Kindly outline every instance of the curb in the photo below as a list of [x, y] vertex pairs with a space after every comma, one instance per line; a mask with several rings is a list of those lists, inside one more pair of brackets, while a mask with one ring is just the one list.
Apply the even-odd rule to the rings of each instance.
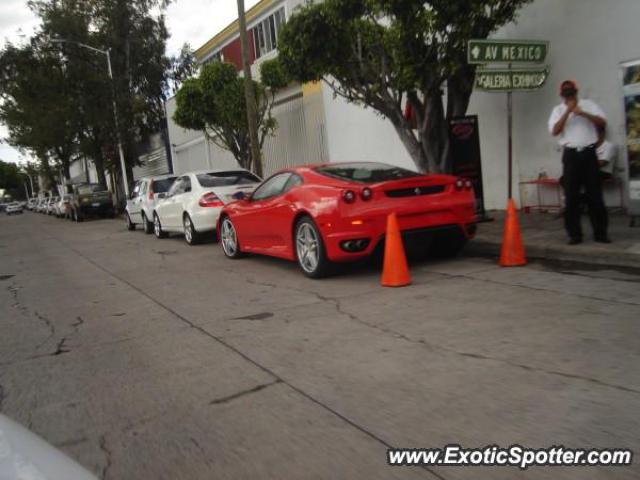
[[[578, 264], [627, 269], [640, 269], [640, 254], [621, 251], [613, 253], [602, 251], [585, 250], [578, 246], [571, 247], [556, 244], [538, 246], [526, 245], [526, 256], [528, 260], [537, 260], [574, 263]], [[475, 239], [470, 242], [465, 250], [466, 254], [484, 257], [498, 258], [500, 256], [501, 244], [490, 240]]]

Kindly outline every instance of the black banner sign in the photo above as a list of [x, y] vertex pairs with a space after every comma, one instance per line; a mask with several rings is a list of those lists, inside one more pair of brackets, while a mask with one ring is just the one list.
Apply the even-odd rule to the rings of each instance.
[[454, 117], [449, 122], [450, 149], [452, 164], [452, 174], [458, 176], [470, 179], [472, 181], [476, 198], [477, 212], [480, 218], [485, 218], [485, 213], [482, 174], [480, 144], [478, 122], [478, 116], [472, 116]]

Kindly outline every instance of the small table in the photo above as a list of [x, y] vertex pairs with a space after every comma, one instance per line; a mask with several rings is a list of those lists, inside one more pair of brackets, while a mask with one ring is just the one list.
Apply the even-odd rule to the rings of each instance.
[[[533, 209], [541, 210], [554, 209], [562, 210], [562, 199], [561, 192], [562, 188], [559, 179], [551, 178], [538, 178], [538, 179], [519, 182], [520, 191], [520, 195], [522, 203], [522, 209], [524, 213], [528, 213]], [[523, 188], [529, 185], [536, 185], [538, 205], [525, 205], [525, 197], [523, 194]], [[550, 187], [555, 188], [557, 196], [557, 203], [553, 204], [542, 204], [542, 198], [541, 187]]]

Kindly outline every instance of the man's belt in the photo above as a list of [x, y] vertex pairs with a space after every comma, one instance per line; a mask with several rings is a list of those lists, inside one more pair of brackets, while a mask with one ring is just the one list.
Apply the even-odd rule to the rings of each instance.
[[580, 147], [564, 146], [564, 149], [573, 152], [581, 153], [581, 152], [589, 150], [595, 150], [596, 148], [596, 144], [590, 144], [592, 145], [582, 146]]

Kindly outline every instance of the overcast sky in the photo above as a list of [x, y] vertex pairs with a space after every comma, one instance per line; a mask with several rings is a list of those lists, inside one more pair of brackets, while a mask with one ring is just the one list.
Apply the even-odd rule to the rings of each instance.
[[[168, 54], [176, 53], [185, 42], [189, 42], [194, 49], [203, 44], [211, 37], [221, 30], [237, 17], [237, 5], [236, 0], [174, 0], [166, 12], [167, 25], [171, 35], [167, 46]], [[16, 43], [23, 41], [31, 35], [39, 23], [27, 6], [27, 0], [0, 0], [0, 49], [4, 46], [7, 40]], [[0, 143], [0, 160], [17, 162], [23, 156], [8, 145]], [[7, 134], [6, 128], [0, 124], [0, 139], [4, 139]], [[245, 5], [247, 9], [256, 4], [258, 0], [245, 0]]]

